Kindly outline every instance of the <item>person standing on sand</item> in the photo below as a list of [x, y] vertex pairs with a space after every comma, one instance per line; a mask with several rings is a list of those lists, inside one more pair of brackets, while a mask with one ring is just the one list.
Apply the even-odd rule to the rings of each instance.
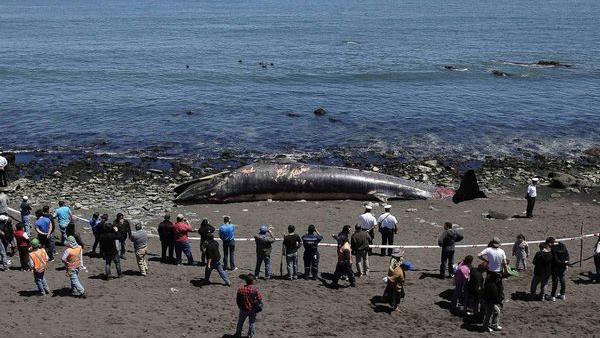
[[477, 256], [487, 264], [487, 275], [484, 282], [483, 297], [485, 305], [484, 328], [490, 332], [495, 331], [499, 331], [503, 328], [498, 324], [504, 298], [504, 290], [502, 282], [502, 273], [508, 264], [504, 250], [500, 248], [501, 242], [497, 237], [494, 237], [487, 247]]
[[342, 245], [345, 239], [349, 241], [350, 235], [350, 225], [344, 225], [341, 231], [336, 235], [337, 234], [332, 234], [332, 238], [335, 239], [337, 244], [338, 248]]
[[116, 226], [120, 235], [119, 239], [120, 245], [120, 259], [126, 259], [125, 255], [126, 251], [126, 242], [127, 238], [131, 236], [131, 229], [130, 222], [124, 218], [124, 216], [122, 213], [118, 213], [114, 222], [113, 221], [113, 226]]
[[[159, 224], [158, 229], [159, 238], [161, 243], [161, 263], [172, 263], [174, 260], [173, 251], [174, 253], [174, 224], [170, 220], [170, 214], [166, 213], [164, 217], [163, 221]], [[168, 253], [168, 259], [167, 256], [167, 251]]]
[[232, 286], [228, 276], [227, 272], [223, 269], [223, 265], [221, 263], [221, 258], [219, 250], [219, 246], [218, 242], [214, 238], [213, 232], [206, 235], [206, 243], [205, 241], [207, 263], [205, 269], [204, 283], [210, 283], [210, 277], [212, 270], [216, 270], [227, 286]]
[[540, 285], [540, 296], [536, 298], [538, 298], [542, 301], [546, 300], [547, 295], [546, 291], [548, 279], [551, 273], [551, 268], [553, 257], [549, 245], [545, 243], [539, 243], [539, 251], [535, 255], [533, 261], [534, 269], [533, 273], [533, 277], [531, 283], [529, 299], [534, 300], [536, 297], [537, 286]]
[[30, 234], [31, 220], [31, 215], [32, 209], [31, 205], [28, 200], [28, 196], [23, 196], [22, 201], [20, 205], [20, 212], [22, 223], [24, 224], [24, 228], [27, 233]]
[[317, 230], [315, 225], [311, 224], [308, 228], [308, 233], [302, 236], [302, 241], [304, 248], [303, 260], [304, 264], [304, 278], [307, 279], [312, 275], [312, 279], [316, 279], [318, 277], [319, 259], [320, 257], [318, 249], [318, 244], [324, 239]]
[[106, 223], [102, 232], [100, 236], [100, 252], [102, 252], [104, 256], [105, 264], [105, 280], [109, 280], [111, 276], [111, 263], [114, 262], [117, 274], [117, 279], [122, 277], [119, 252], [116, 244], [120, 237], [118, 232], [118, 228], [110, 224]]
[[[550, 301], [554, 301], [557, 299], [566, 300], [565, 291], [566, 291], [565, 274], [568, 269], [570, 257], [568, 250], [564, 243], [556, 241], [554, 237], [550, 237], [545, 241], [550, 247], [553, 256], [552, 267], [552, 284]], [[557, 295], [556, 291], [560, 282], [560, 293]]]
[[234, 236], [235, 226], [231, 224], [231, 220], [229, 216], [223, 216], [223, 224], [219, 228], [219, 236], [223, 243], [223, 261], [224, 269], [233, 271], [237, 270], [234, 257], [235, 255], [235, 240]]
[[257, 258], [255, 270], [255, 277], [259, 279], [260, 269], [263, 262], [264, 262], [265, 268], [265, 279], [272, 279], [271, 266], [271, 259], [272, 243], [276, 242], [272, 233], [272, 229], [267, 225], [260, 225], [259, 233], [254, 236], [256, 247], [256, 252]]
[[[382, 238], [382, 245], [393, 245], [394, 241], [394, 234], [397, 234], [397, 226], [398, 222], [395, 216], [391, 215], [391, 205], [385, 205], [383, 214], [379, 216], [378, 221], [378, 225]], [[392, 253], [393, 248], [388, 248], [387, 250], [387, 254], [389, 257]], [[381, 248], [381, 256], [384, 256], [386, 252], [386, 249]]]
[[38, 289], [39, 296], [43, 296], [50, 293], [46, 278], [44, 276], [46, 269], [48, 261], [48, 256], [45, 250], [40, 249], [40, 243], [38, 239], [33, 239], [31, 242], [32, 250], [29, 254], [30, 260], [30, 267], [32, 268], [34, 277], [34, 281]]
[[148, 265], [146, 259], [148, 240], [148, 235], [146, 231], [142, 229], [142, 224], [138, 221], [135, 225], [135, 231], [132, 232], [129, 238], [133, 242], [136, 260], [141, 276], [146, 276], [148, 271]]
[[245, 279], [246, 285], [239, 288], [236, 297], [236, 302], [239, 309], [239, 315], [235, 337], [241, 337], [241, 334], [245, 320], [249, 318], [248, 338], [254, 337], [255, 333], [255, 325], [257, 313], [261, 312], [263, 307], [263, 296], [254, 285], [255, 278], [252, 274], [244, 275]]
[[288, 225], [288, 234], [284, 236], [282, 246], [282, 251], [285, 256], [287, 269], [287, 274], [286, 278], [289, 280], [297, 279], [298, 273], [298, 249], [302, 246], [302, 241], [299, 235], [295, 233], [295, 225]]
[[[54, 233], [57, 227], [56, 225], [55, 218], [53, 214], [50, 210], [50, 206], [46, 205], [42, 207], [43, 216], [49, 219], [50, 219], [52, 227], [51, 234], [51, 240], [54, 241], [55, 239]], [[54, 253], [56, 254], [56, 250]]]
[[37, 220], [34, 225], [37, 233], [37, 238], [40, 244], [46, 251], [50, 262], [54, 261], [54, 252], [55, 248], [51, 233], [52, 233], [52, 226], [51, 222], [48, 218], [43, 216], [43, 213], [40, 209], [35, 212]]
[[539, 180], [537, 177], [531, 178], [531, 182], [527, 189], [526, 199], [527, 199], [526, 217], [529, 218], [533, 217], [533, 210], [534, 208], [537, 195], [537, 184]]
[[473, 260], [473, 256], [467, 255], [462, 262], [459, 263], [454, 279], [455, 283], [455, 290], [454, 290], [451, 302], [451, 311], [457, 311], [459, 302], [466, 309], [465, 295], [465, 291], [466, 285], [470, 277], [470, 272], [472, 265]]
[[[359, 223], [358, 223], [365, 232], [366, 230], [371, 239], [371, 242], [373, 242], [375, 233], [374, 234], [374, 230], [377, 225], [377, 219], [373, 216], [371, 212], [372, 210], [372, 206], [371, 205], [367, 205], [366, 204], [364, 213], [359, 216]], [[371, 253], [372, 249], [369, 249], [369, 253]]]
[[338, 259], [332, 282], [332, 287], [339, 287], [338, 282], [341, 276], [346, 276], [349, 282], [351, 287], [355, 287], [355, 277], [352, 268], [351, 247], [349, 242], [347, 238], [344, 238], [342, 244], [337, 253]]
[[174, 225], [174, 237], [175, 247], [176, 261], [176, 265], [180, 265], [182, 262], [182, 251], [186, 256], [188, 265], [193, 265], [194, 261], [189, 241], [188, 233], [194, 230], [182, 214], [178, 214], [176, 219], [177, 221]]
[[455, 243], [459, 242], [463, 239], [462, 235], [452, 228], [454, 226], [449, 222], [444, 223], [444, 231], [439, 235], [438, 240], [438, 245], [442, 248], [441, 255], [440, 274], [440, 278], [445, 278], [445, 269], [447, 264], [448, 270], [448, 278], [454, 278], [453, 265], [453, 261], [455, 249]]
[[21, 271], [30, 271], [29, 264], [29, 250], [30, 242], [29, 237], [25, 231], [22, 223], [16, 223], [16, 229], [14, 235], [16, 242], [20, 260], [21, 266]]
[[6, 158], [2, 156], [0, 156], [0, 187], [6, 187], [8, 186], [8, 182], [6, 172], [6, 168], [8, 164], [8, 162]]
[[61, 259], [65, 266], [67, 271], [67, 276], [70, 278], [72, 295], [76, 297], [81, 297], [85, 298], [85, 290], [79, 279], [79, 272], [83, 265], [83, 251], [81, 247], [77, 243], [76, 239], [72, 236], [68, 236], [67, 240], [65, 243], [67, 247], [63, 254]]
[[[7, 249], [8, 243], [6, 240], [6, 235], [5, 230], [7, 226], [8, 221], [8, 217], [5, 215], [0, 215], [0, 271], [6, 271], [8, 268], [8, 260]], [[12, 223], [10, 226], [12, 227]]]
[[92, 233], [94, 237], [94, 241], [90, 255], [95, 255], [96, 253], [96, 249], [99, 243], [99, 239], [102, 227], [104, 225], [100, 219], [100, 214], [97, 212], [95, 212], [92, 217], [89, 221], [89, 224], [92, 231]]
[[[211, 225], [208, 219], [204, 218], [201, 223], [200, 227], [198, 230], [198, 232], [200, 236], [200, 241], [201, 261], [201, 265], [205, 265], [206, 263], [206, 242], [208, 239], [208, 234], [212, 234], [214, 233], [216, 229]], [[214, 240], [214, 235], [213, 238]]]
[[594, 235], [599, 238], [598, 239], [598, 240], [594, 247], [593, 253], [594, 261], [596, 272], [594, 282], [596, 283], [600, 283], [600, 233], [598, 233]]
[[525, 239], [524, 235], [519, 234], [513, 246], [513, 255], [516, 259], [515, 269], [519, 270], [522, 264], [523, 270], [527, 270], [527, 258], [529, 255], [529, 249], [528, 244]]
[[10, 202], [8, 195], [2, 191], [0, 191], [0, 215], [4, 215], [8, 216], [8, 206]]
[[351, 238], [351, 248], [356, 258], [356, 262], [358, 273], [359, 278], [364, 275], [368, 276], [369, 272], [369, 268], [368, 251], [371, 239], [367, 232], [362, 229], [359, 224], [355, 226], [355, 231]]
[[70, 209], [63, 200], [58, 202], [59, 207], [55, 211], [54, 216], [58, 221], [58, 226], [61, 233], [61, 241], [62, 245], [65, 245], [67, 236], [66, 235], [66, 231], [67, 227], [72, 220], [73, 215]]
[[404, 251], [399, 248], [394, 248], [392, 252], [388, 269], [386, 291], [383, 293], [389, 296], [390, 301], [390, 305], [393, 311], [398, 310], [398, 306], [400, 302], [405, 296], [404, 284], [405, 282], [405, 272], [403, 266], [403, 259]]
[[466, 315], [470, 316], [474, 315], [476, 316], [480, 316], [481, 312], [482, 295], [484, 284], [483, 274], [486, 270], [485, 263], [481, 263], [476, 267], [472, 265], [470, 269], [469, 275], [469, 279], [466, 285], [465, 290], [465, 301]]

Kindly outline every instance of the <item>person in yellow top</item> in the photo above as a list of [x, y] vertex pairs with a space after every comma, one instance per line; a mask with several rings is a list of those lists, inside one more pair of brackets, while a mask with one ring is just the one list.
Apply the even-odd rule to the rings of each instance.
[[79, 279], [79, 270], [83, 267], [82, 250], [81, 246], [78, 245], [76, 239], [72, 236], [68, 236], [66, 242], [67, 249], [64, 252], [61, 259], [65, 266], [71, 283], [72, 295], [78, 297], [85, 297], [85, 290]]
[[45, 249], [40, 249], [41, 245], [40, 241], [36, 238], [31, 241], [32, 250], [29, 254], [30, 259], [29, 261], [30, 267], [33, 271], [34, 279], [36, 285], [40, 296], [43, 296], [50, 293], [50, 291], [45, 276], [45, 272], [47, 265], [49, 259]]
[[388, 270], [387, 283], [386, 293], [387, 293], [390, 299], [390, 304], [393, 311], [398, 310], [398, 305], [404, 296], [404, 287], [405, 275], [403, 265], [403, 256], [404, 252], [399, 248], [395, 248], [392, 253]]

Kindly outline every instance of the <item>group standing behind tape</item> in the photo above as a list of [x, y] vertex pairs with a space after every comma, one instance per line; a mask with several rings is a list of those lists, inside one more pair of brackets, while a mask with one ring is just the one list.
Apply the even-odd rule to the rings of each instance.
[[[368, 246], [371, 248], [392, 248], [415, 249], [439, 249], [439, 245], [377, 245], [373, 244]], [[564, 241], [579, 240], [584, 238], [595, 237], [594, 232], [589, 234], [585, 234], [578, 236], [561, 238], [555, 239], [558, 241]], [[487, 247], [489, 244], [464, 244], [460, 245], [455, 245], [455, 248], [464, 248]], [[79, 216], [73, 215], [74, 218], [83, 222], [89, 225], [89, 220]], [[333, 243], [319, 243], [318, 246], [337, 247], [337, 244]], [[254, 241], [254, 238], [235, 238], [235, 241]], [[541, 240], [527, 241], [531, 244], [535, 244], [547, 241], [545, 240]], [[514, 242], [506, 242], [499, 244], [502, 246], [512, 246]], [[8, 210], [20, 215], [20, 212], [9, 207]], [[190, 240], [200, 240], [200, 237], [189, 237]], [[152, 234], [147, 234], [151, 237], [159, 237], [158, 235]], [[275, 240], [283, 240], [283, 238], [275, 238]]]

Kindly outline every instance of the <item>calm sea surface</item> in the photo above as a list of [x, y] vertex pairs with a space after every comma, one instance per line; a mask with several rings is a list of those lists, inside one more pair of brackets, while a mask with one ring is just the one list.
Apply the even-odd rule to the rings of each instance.
[[[3, 150], [77, 150], [124, 154], [150, 153], [166, 157], [214, 156], [225, 151], [249, 154], [302, 154], [344, 149], [355, 151], [392, 150], [407, 156], [418, 155], [475, 156], [537, 152], [554, 155], [573, 155], [600, 141], [600, 0], [497, 1], [477, 0], [443, 1], [426, 0], [394, 1], [373, 0], [289, 1], [5, 1], [0, 2], [0, 125], [3, 129], [0, 145]], [[572, 68], [530, 66], [539, 60], [558, 60]], [[311, 112], [320, 105], [329, 111], [320, 118]], [[492, 76], [491, 70], [500, 70], [511, 76]], [[444, 70], [446, 64], [465, 71]]]

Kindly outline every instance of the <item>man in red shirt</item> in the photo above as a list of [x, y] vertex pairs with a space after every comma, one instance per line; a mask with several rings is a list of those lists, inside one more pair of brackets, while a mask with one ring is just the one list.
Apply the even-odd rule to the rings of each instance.
[[182, 214], [178, 214], [177, 217], [177, 221], [173, 226], [176, 257], [176, 264], [180, 265], [182, 261], [181, 256], [182, 250], [187, 257], [188, 265], [193, 265], [194, 263], [193, 257], [191, 252], [191, 248], [189, 242], [188, 232], [192, 232], [192, 228]]
[[246, 318], [249, 318], [249, 324], [248, 337], [250, 338], [254, 336], [255, 332], [255, 328], [256, 314], [262, 311], [262, 304], [263, 296], [254, 285], [255, 277], [251, 274], [243, 276], [245, 277], [246, 285], [238, 288], [236, 300], [239, 310], [239, 319], [235, 336], [240, 337]]

